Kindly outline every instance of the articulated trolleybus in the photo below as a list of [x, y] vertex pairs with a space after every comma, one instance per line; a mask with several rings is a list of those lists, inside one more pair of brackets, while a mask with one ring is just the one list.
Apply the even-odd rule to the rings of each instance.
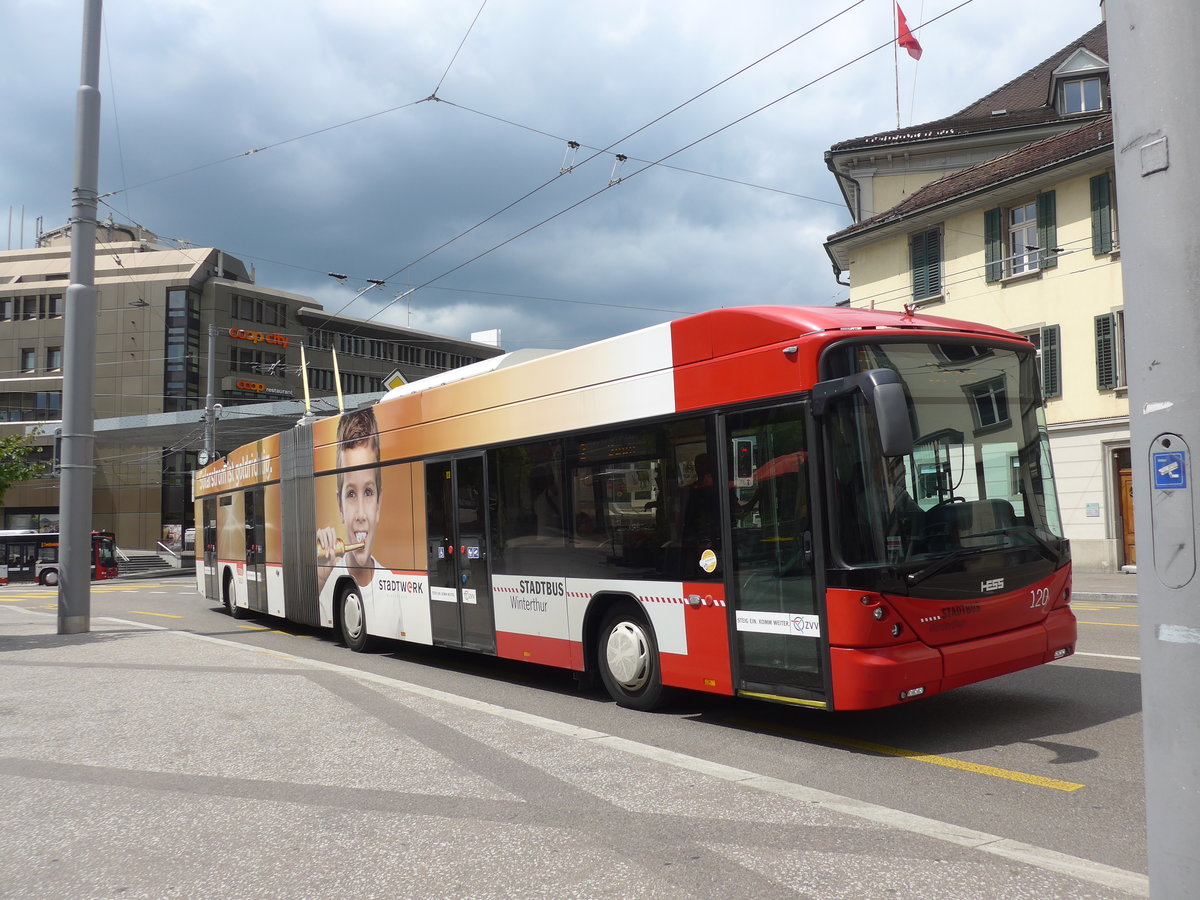
[[1024, 339], [996, 328], [922, 315], [835, 308], [720, 309], [552, 355], [522, 350], [394, 389], [375, 404], [248, 444], [196, 473], [195, 494], [204, 547], [197, 568], [199, 590], [238, 618], [252, 611], [337, 630], [349, 648], [363, 651], [374, 637], [439, 645], [597, 674], [618, 704], [650, 710], [675, 687], [837, 710], [880, 708], [1069, 656], [1074, 648], [1077, 624], [1069, 607], [1071, 566], [1055, 492], [1034, 347]]

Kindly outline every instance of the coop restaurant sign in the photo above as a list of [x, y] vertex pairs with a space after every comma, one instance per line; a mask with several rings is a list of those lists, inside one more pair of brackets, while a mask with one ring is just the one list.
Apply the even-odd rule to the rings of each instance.
[[230, 328], [228, 333], [231, 338], [249, 341], [255, 343], [265, 343], [278, 346], [286, 349], [290, 342], [290, 337], [276, 333], [266, 334], [239, 328]]

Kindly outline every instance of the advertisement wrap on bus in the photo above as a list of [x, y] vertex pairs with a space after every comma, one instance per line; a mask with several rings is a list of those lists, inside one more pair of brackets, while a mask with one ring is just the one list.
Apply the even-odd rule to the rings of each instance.
[[1070, 554], [1059, 515], [1034, 347], [1025, 339], [997, 328], [930, 316], [840, 308], [752, 307], [708, 312], [552, 355], [523, 350], [399, 387], [371, 406], [305, 424], [234, 450], [196, 473], [197, 588], [238, 618], [256, 612], [334, 630], [352, 650], [366, 650], [376, 638], [430, 644], [555, 666], [598, 678], [618, 704], [652, 710], [679, 688], [839, 711], [885, 707], [1062, 658], [1074, 652]]

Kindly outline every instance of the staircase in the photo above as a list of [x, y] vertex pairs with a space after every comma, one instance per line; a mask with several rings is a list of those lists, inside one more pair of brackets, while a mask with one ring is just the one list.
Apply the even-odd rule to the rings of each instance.
[[147, 577], [163, 575], [178, 574], [179, 569], [170, 565], [156, 553], [145, 551], [124, 551], [129, 559], [118, 557], [119, 577]]

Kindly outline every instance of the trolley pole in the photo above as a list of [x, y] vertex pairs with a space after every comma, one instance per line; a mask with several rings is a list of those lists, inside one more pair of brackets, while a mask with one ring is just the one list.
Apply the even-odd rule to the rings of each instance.
[[71, 222], [70, 282], [65, 296], [64, 375], [60, 503], [61, 561], [57, 619], [59, 635], [90, 631], [90, 569], [92, 553], [91, 527], [94, 447], [94, 393], [97, 295], [95, 285], [95, 261], [100, 114], [99, 72], [102, 0], [85, 0], [83, 30], [81, 78], [77, 95], [75, 164]]
[[1200, 364], [1196, 356], [1200, 321], [1199, 241], [1195, 235], [1196, 210], [1200, 207], [1200, 109], [1184, 96], [1200, 79], [1195, 40], [1200, 31], [1200, 7], [1192, 0], [1109, 0], [1108, 27], [1115, 126], [1114, 134], [1123, 282], [1136, 519], [1150, 895], [1156, 899], [1195, 897], [1200, 880], [1200, 629], [1200, 589], [1196, 552], [1200, 516], [1196, 501], [1200, 467], [1192, 466], [1192, 451], [1200, 451]]

